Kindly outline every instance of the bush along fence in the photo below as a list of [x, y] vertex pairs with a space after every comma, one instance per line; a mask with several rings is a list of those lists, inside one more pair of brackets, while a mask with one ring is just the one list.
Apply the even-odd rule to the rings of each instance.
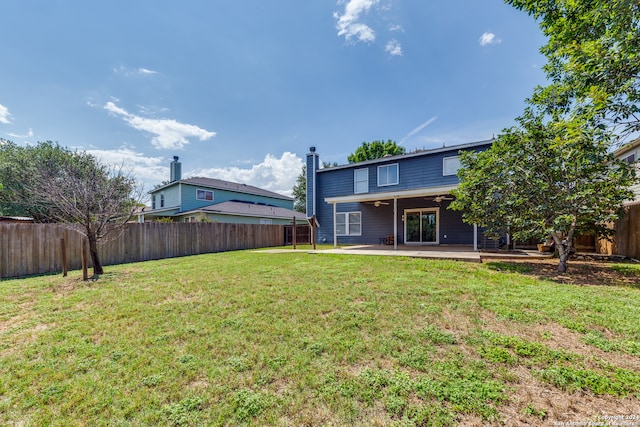
[[[103, 266], [208, 253], [276, 246], [284, 245], [284, 225], [274, 225], [214, 223], [146, 223], [142, 224], [128, 224], [114, 233], [110, 239], [100, 244], [98, 249]], [[63, 247], [69, 269], [78, 269], [82, 267], [82, 242], [85, 237], [70, 228], [57, 224], [0, 224], [0, 278], [7, 278], [58, 272], [63, 272]]]

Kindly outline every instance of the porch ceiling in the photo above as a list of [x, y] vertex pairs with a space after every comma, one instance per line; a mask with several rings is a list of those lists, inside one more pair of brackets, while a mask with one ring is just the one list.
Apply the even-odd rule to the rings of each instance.
[[449, 193], [458, 187], [457, 185], [449, 185], [447, 186], [430, 187], [410, 190], [406, 190], [374, 193], [358, 194], [336, 197], [328, 197], [324, 199], [326, 203], [331, 204], [361, 202], [369, 202], [381, 200], [406, 199], [406, 198], [425, 197], [450, 194]]

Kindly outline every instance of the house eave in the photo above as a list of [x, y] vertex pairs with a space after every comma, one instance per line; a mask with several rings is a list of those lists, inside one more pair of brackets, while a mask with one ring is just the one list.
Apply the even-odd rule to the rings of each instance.
[[448, 194], [459, 186], [458, 185], [451, 185], [421, 188], [417, 189], [382, 192], [375, 193], [357, 194], [345, 196], [332, 197], [328, 197], [324, 199], [326, 203], [330, 204], [345, 203], [349, 203], [370, 202], [382, 200], [404, 199], [409, 198], [435, 196]]

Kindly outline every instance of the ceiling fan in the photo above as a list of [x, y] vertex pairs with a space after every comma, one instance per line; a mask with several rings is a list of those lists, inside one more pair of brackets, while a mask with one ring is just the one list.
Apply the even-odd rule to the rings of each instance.
[[[443, 201], [455, 200], [453, 199], [455, 198], [439, 195], [434, 197], [431, 200], [435, 202], [436, 203], [440, 203]], [[428, 198], [425, 200], [429, 200]]]
[[382, 205], [389, 205], [389, 202], [379, 201], [374, 201], [376, 202], [368, 203], [374, 205], [376, 207], [380, 207]]

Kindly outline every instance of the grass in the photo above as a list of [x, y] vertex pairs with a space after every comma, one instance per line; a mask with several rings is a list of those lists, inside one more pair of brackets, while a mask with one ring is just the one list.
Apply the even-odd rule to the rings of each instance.
[[[533, 425], [550, 416], [550, 407], [515, 396], [523, 386], [522, 370], [534, 381], [566, 397], [579, 392], [603, 399], [640, 399], [640, 374], [623, 362], [636, 360], [640, 352], [640, 289], [629, 287], [570, 286], [539, 279], [505, 264], [489, 265], [403, 258], [293, 253], [275, 254], [245, 251], [108, 267], [107, 273], [94, 282], [82, 282], [74, 271], [69, 278], [47, 276], [0, 282], [0, 425], [104, 426], [173, 425], [419, 425], [448, 426], [474, 419], [483, 424], [500, 424], [511, 409]], [[613, 265], [627, 275], [640, 275], [640, 271]], [[566, 337], [575, 337], [575, 347], [563, 347]]]

